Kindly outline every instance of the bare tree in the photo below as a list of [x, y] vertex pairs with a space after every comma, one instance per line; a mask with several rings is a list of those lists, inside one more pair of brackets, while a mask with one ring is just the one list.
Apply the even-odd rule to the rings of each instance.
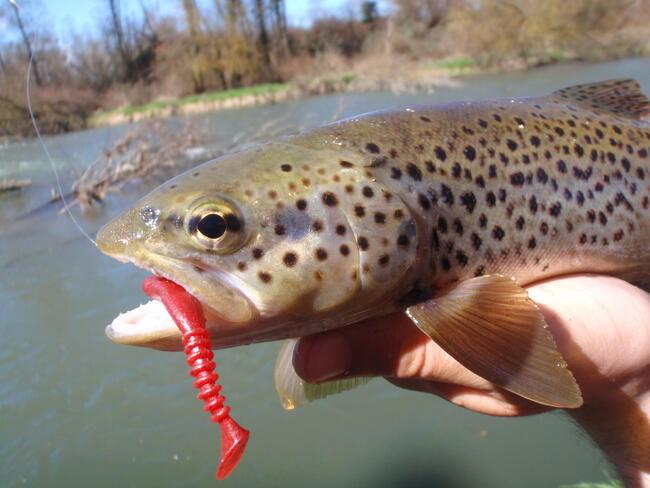
[[131, 63], [131, 56], [126, 42], [118, 3], [114, 0], [108, 0], [110, 14], [111, 30], [115, 38], [117, 50], [119, 54], [123, 68], [124, 68], [126, 78], [130, 78], [129, 74]]
[[269, 44], [269, 38], [266, 23], [265, 7], [264, 0], [255, 0], [254, 5], [254, 11], [258, 32], [258, 41], [260, 48], [264, 70], [268, 72], [271, 63], [270, 59]]
[[32, 42], [26, 28], [19, 8], [16, 2], [11, 0], [8, 0], [10, 5], [13, 10], [15, 23], [21, 35], [26, 52], [28, 61], [31, 59], [33, 64], [33, 68], [34, 80], [38, 86], [42, 86], [42, 81], [39, 70], [37, 61], [32, 48]]
[[287, 24], [285, 2], [284, 0], [271, 0], [271, 5], [272, 23], [274, 31], [275, 39], [280, 55], [283, 56], [289, 52], [289, 46], [287, 30]]

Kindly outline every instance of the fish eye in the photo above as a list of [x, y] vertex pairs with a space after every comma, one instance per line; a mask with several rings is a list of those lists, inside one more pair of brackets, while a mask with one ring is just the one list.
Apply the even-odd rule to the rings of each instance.
[[223, 236], [227, 229], [227, 223], [223, 216], [217, 213], [210, 213], [204, 216], [198, 221], [197, 229], [202, 235], [210, 239], [217, 239]]
[[190, 238], [193, 245], [201, 250], [205, 250], [219, 254], [229, 254], [240, 248], [245, 242], [248, 235], [245, 230], [243, 217], [234, 203], [221, 199], [206, 199], [202, 198], [192, 205], [188, 213], [191, 217], [184, 219], [186, 223], [185, 230]]

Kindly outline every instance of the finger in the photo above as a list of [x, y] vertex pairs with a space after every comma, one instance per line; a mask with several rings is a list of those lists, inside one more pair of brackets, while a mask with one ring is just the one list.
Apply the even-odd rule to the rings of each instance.
[[294, 352], [293, 362], [297, 373], [306, 381], [314, 383], [347, 376], [382, 376], [398, 378], [417, 378], [426, 380], [457, 384], [479, 389], [492, 390], [493, 385], [466, 369], [444, 351], [422, 332], [404, 314], [392, 314], [344, 328], [301, 338]]
[[617, 383], [620, 387], [629, 378], [634, 378], [643, 365], [647, 365], [647, 351], [650, 347], [650, 330], [647, 319], [650, 315], [650, 294], [622, 280], [611, 277], [591, 275], [575, 275], [539, 283], [529, 288], [529, 293], [544, 315], [557, 344], [581, 387], [585, 401], [590, 402], [608, 392], [607, 385]]
[[549, 407], [533, 403], [516, 395], [500, 389], [490, 391], [447, 383], [442, 383], [419, 379], [402, 379], [386, 378], [394, 385], [404, 389], [433, 394], [441, 397], [448, 401], [468, 410], [477, 411], [483, 414], [497, 416], [518, 416], [531, 415], [547, 411]]

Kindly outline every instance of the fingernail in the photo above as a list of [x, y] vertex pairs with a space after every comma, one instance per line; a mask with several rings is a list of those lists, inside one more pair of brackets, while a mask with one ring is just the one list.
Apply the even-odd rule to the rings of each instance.
[[330, 332], [314, 337], [308, 353], [309, 355], [307, 362], [307, 381], [315, 383], [322, 382], [342, 376], [350, 370], [351, 356], [351, 350], [350, 345], [345, 336], [338, 332]]

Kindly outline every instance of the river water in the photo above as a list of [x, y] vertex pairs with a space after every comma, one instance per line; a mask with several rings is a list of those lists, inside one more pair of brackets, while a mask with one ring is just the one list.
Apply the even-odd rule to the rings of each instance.
[[[145, 272], [102, 256], [55, 207], [29, 213], [49, 198], [54, 179], [42, 149], [34, 140], [0, 147], [0, 177], [32, 178], [32, 188], [0, 197], [0, 486], [129, 487], [215, 486], [213, 475], [218, 455], [219, 434], [197, 403], [182, 355], [116, 346], [105, 338], [103, 328], [117, 313], [145, 300], [139, 289]], [[284, 412], [276, 399], [272, 374], [278, 344], [263, 344], [217, 352], [220, 373], [236, 418], [252, 432], [248, 451], [235, 474], [219, 486], [251, 486], [486, 487], [550, 487], [605, 479], [608, 467], [600, 454], [563, 414], [553, 413], [520, 419], [491, 418], [462, 410], [434, 397], [398, 390], [383, 380], [292, 412]], [[194, 116], [192, 121], [210, 133], [210, 143], [192, 152], [211, 155], [241, 133], [251, 135], [272, 120], [273, 131], [286, 132], [327, 122], [335, 117], [400, 106], [462, 99], [543, 94], [570, 84], [620, 77], [636, 77], [650, 94], [650, 59], [639, 59], [597, 64], [560, 65], [521, 73], [476, 76], [462, 79], [459, 87], [441, 88], [431, 94], [366, 93], [319, 97], [278, 105]], [[65, 185], [125, 131], [125, 127], [109, 127], [45, 139]], [[133, 186], [90, 215], [78, 217], [84, 228], [93, 236], [98, 227], [151, 188], [143, 184]]]

